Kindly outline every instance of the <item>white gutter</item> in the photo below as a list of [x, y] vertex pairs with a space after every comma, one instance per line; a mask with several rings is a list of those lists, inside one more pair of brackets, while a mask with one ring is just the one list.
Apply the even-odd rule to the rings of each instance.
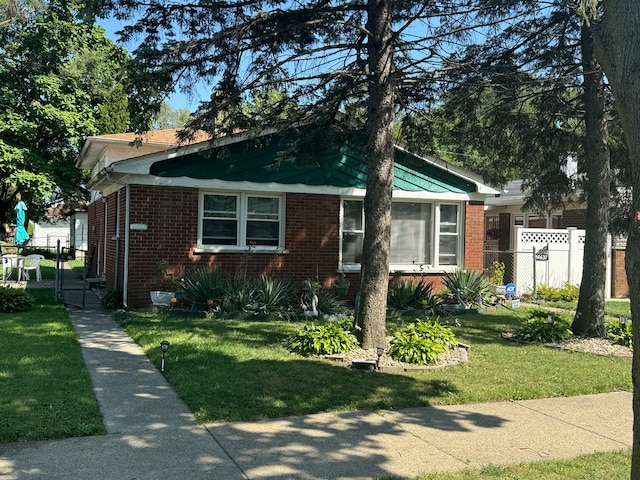
[[[123, 277], [123, 304], [126, 309], [128, 306], [128, 274], [129, 252], [130, 233], [129, 229], [130, 215], [130, 184], [113, 179], [110, 175], [112, 169], [108, 167], [103, 170], [106, 176], [109, 181], [122, 186], [125, 187], [125, 249], [124, 254]], [[118, 201], [118, 214], [119, 216], [120, 206]], [[118, 269], [118, 265], [115, 265], [116, 269]]]

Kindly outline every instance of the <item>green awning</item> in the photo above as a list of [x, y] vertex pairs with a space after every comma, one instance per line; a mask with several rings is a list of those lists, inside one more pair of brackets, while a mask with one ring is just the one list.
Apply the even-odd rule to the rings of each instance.
[[[241, 181], [260, 183], [301, 184], [313, 186], [322, 186], [366, 188], [367, 164], [363, 154], [347, 147], [330, 149], [315, 159], [299, 158], [287, 154], [286, 148], [276, 138], [269, 141], [263, 138], [259, 142], [249, 140], [156, 162], [150, 167], [150, 174], [161, 177], [185, 177], [197, 179], [214, 179], [232, 182]], [[399, 190], [420, 192], [425, 191], [436, 193], [470, 193], [476, 191], [476, 184], [400, 150], [395, 151], [395, 176], [394, 189]]]

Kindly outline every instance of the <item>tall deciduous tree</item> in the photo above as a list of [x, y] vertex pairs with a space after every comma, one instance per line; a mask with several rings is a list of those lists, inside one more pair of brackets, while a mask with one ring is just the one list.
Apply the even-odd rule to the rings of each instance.
[[[423, 103], [432, 92], [429, 87], [442, 63], [445, 38], [460, 30], [449, 23], [470, 11], [456, 2], [365, 0], [342, 2], [334, 0], [311, 0], [304, 2], [253, 0], [238, 2], [145, 3], [136, 1], [94, 0], [94, 9], [100, 16], [114, 9], [121, 18], [129, 18], [131, 10], [137, 10], [139, 21], [123, 30], [123, 40], [129, 41], [140, 35], [140, 44], [134, 53], [138, 66], [134, 80], [141, 91], [165, 92], [205, 81], [212, 81], [212, 97], [196, 111], [190, 129], [203, 129], [214, 134], [239, 128], [256, 127], [247, 117], [243, 108], [252, 92], [275, 89], [283, 93], [283, 99], [296, 105], [284, 119], [275, 109], [262, 116], [265, 126], [280, 128], [305, 125], [306, 144], [327, 145], [326, 137], [336, 131], [334, 127], [356, 124], [357, 116], [345, 115], [347, 105], [355, 111], [366, 111], [366, 151], [368, 158], [368, 177], [365, 201], [365, 238], [363, 247], [360, 298], [357, 315], [362, 331], [362, 344], [367, 348], [386, 344], [385, 328], [393, 167], [392, 129], [396, 108]], [[159, 97], [155, 103], [156, 109], [163, 100]]]
[[[585, 8], [592, 13], [590, 17], [596, 31], [596, 54], [606, 74], [616, 98], [617, 110], [623, 126], [631, 163], [633, 194], [633, 209], [635, 213], [630, 217], [625, 263], [630, 295], [633, 332], [634, 338], [640, 338], [640, 27], [640, 3], [635, 0], [584, 0]], [[635, 341], [632, 364], [634, 423], [631, 480], [640, 480], [640, 349]]]
[[127, 57], [125, 52], [106, 38], [103, 29], [80, 23], [67, 5], [49, 2], [40, 10], [36, 9], [23, 17], [17, 17], [0, 29], [0, 223], [7, 224], [12, 212], [16, 194], [20, 192], [24, 201], [30, 204], [29, 211], [32, 218], [43, 216], [48, 205], [61, 201], [70, 207], [85, 196], [82, 173], [74, 167], [79, 145], [88, 135], [120, 131], [127, 127], [126, 97], [120, 83], [122, 70]]

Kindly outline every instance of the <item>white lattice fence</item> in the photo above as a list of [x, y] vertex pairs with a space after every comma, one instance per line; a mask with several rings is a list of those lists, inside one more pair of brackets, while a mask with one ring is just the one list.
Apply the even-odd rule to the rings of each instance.
[[[556, 287], [561, 287], [568, 283], [574, 285], [579, 285], [581, 281], [584, 251], [585, 235], [585, 230], [571, 229], [562, 230], [556, 229], [530, 229], [518, 227], [515, 232], [515, 282], [521, 293], [531, 292], [534, 286], [545, 285]], [[534, 261], [534, 250], [539, 253], [542, 249], [547, 249], [546, 261], [540, 260], [540, 256]], [[606, 293], [610, 291], [609, 285], [607, 285]], [[607, 271], [611, 270], [607, 261], [608, 266]], [[608, 273], [607, 278], [611, 278]]]

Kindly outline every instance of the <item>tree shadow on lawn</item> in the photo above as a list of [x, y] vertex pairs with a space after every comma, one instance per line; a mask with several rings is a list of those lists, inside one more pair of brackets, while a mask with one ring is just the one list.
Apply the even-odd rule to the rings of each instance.
[[522, 320], [521, 316], [507, 314], [495, 315], [497, 314], [487, 315], [480, 314], [476, 315], [467, 315], [458, 317], [459, 326], [453, 327], [453, 331], [459, 339], [461, 338], [472, 346], [480, 344], [507, 344], [502, 337], [502, 333], [506, 331], [513, 331], [519, 326]]
[[[284, 360], [260, 359], [239, 360], [231, 356], [209, 351], [205, 352], [187, 345], [172, 345], [165, 374], [168, 380], [193, 411], [201, 423], [254, 420], [332, 411], [355, 410], [393, 409], [429, 405], [429, 399], [457, 392], [457, 388], [448, 381], [418, 379], [405, 375], [353, 369], [327, 361], [292, 357]], [[159, 355], [152, 360], [159, 364]]]

